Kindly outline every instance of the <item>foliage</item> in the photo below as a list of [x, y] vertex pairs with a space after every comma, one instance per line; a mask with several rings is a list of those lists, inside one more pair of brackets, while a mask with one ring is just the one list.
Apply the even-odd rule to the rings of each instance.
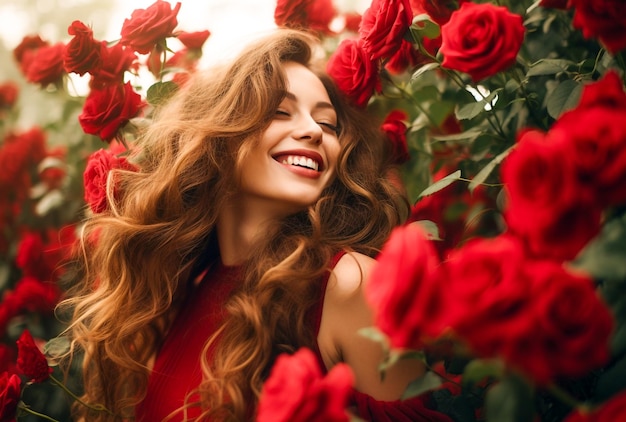
[[[394, 235], [379, 258], [379, 285], [369, 293], [379, 324], [364, 333], [388, 352], [383, 369], [402, 358], [422, 358], [432, 371], [409, 387], [406, 398], [431, 390], [439, 409], [458, 422], [481, 420], [552, 421], [585, 419], [590, 411], [618, 413], [626, 361], [626, 266], [623, 256], [626, 249], [626, 176], [626, 137], [622, 128], [626, 116], [624, 7], [616, 0], [601, 0], [594, 16], [589, 10], [592, 0], [475, 0], [374, 0], [363, 16], [337, 11], [330, 1], [313, 2], [280, 0], [275, 15], [277, 25], [312, 28], [321, 37], [329, 58], [329, 72], [348, 96], [378, 118], [393, 147], [403, 183], [414, 206], [409, 224]], [[53, 338], [62, 328], [51, 312], [61, 293], [64, 260], [84, 213], [101, 211], [103, 184], [110, 168], [125, 168], [124, 145], [133, 141], [136, 127], [147, 123], [151, 112], [194, 72], [209, 31], [189, 34], [177, 29], [176, 13], [181, 6], [158, 1], [148, 11], [141, 9], [122, 25], [121, 40], [100, 41], [84, 23], [66, 22], [72, 36], [53, 44], [31, 33], [13, 54], [25, 80], [59, 110], [45, 127], [19, 127], [21, 109], [9, 81], [0, 81], [0, 251], [1, 326], [3, 330], [0, 358], [3, 386], [16, 388], [15, 342], [26, 328], [41, 342]], [[58, 419], [68, 418], [63, 392], [40, 384], [24, 389], [22, 399], [34, 409]], [[88, 74], [89, 92], [85, 97], [72, 94], [69, 72]], [[163, 17], [161, 28], [148, 39], [133, 31], [150, 24], [152, 15]], [[140, 73], [153, 74], [147, 85]], [[506, 310], [495, 318], [493, 309]]]

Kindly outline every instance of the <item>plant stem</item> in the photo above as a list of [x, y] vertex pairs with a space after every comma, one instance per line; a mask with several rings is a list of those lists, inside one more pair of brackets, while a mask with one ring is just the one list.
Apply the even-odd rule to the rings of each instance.
[[581, 403], [572, 396], [566, 391], [561, 388], [555, 384], [551, 384], [547, 388], [551, 395], [553, 396], [563, 403], [573, 408], [577, 408], [581, 407]]
[[104, 411], [112, 415], [113, 413], [104, 406], [100, 404], [93, 405], [85, 402], [78, 397], [61, 382], [52, 375], [50, 375], [50, 380], [55, 384], [64, 390], [68, 395], [81, 404], [85, 406], [90, 409], [98, 411]]
[[46, 420], [53, 422], [61, 422], [49, 416], [39, 412], [33, 410], [21, 402], [17, 407], [27, 413], [31, 414]]

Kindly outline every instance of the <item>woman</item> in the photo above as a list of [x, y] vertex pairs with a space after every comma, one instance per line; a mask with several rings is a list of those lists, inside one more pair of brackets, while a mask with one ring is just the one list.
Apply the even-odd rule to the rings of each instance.
[[378, 250], [394, 226], [402, 222], [408, 210], [406, 201], [386, 178], [385, 150], [375, 123], [345, 103], [331, 81], [314, 68], [315, 41], [311, 36], [291, 30], [280, 30], [244, 50], [231, 65], [219, 71], [196, 76], [161, 110], [138, 142], [132, 157], [140, 172], [119, 172], [108, 179], [117, 185], [108, 187], [110, 211], [91, 217], [85, 224], [81, 269], [84, 281], [64, 304], [74, 312], [69, 332], [76, 350], [84, 352], [83, 375], [87, 402], [104, 404], [112, 413], [87, 414], [87, 407], [77, 406], [78, 415], [88, 420], [230, 420], [252, 420], [261, 386], [278, 354], [308, 347], [316, 351], [327, 370], [340, 361], [349, 363], [356, 377], [355, 393], [373, 402], [399, 399], [407, 384], [425, 371], [414, 361], [404, 361], [393, 368], [382, 382], [377, 370], [382, 354], [377, 344], [357, 334], [358, 329], [372, 325], [371, 312], [360, 293]]

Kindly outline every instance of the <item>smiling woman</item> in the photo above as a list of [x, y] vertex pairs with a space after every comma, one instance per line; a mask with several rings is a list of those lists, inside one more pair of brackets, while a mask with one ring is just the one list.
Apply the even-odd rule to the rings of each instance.
[[[74, 312], [68, 336], [84, 353], [85, 401], [104, 404], [112, 413], [90, 414], [84, 406], [76, 406], [77, 413], [94, 421], [135, 417], [140, 421], [196, 419], [240, 421], [253, 418], [262, 386], [279, 355], [306, 348], [313, 353], [321, 372], [341, 368], [354, 375], [354, 389], [347, 388], [337, 403], [347, 421], [346, 407], [359, 404], [352, 411], [367, 416], [400, 398], [409, 381], [425, 373], [423, 363], [409, 359], [389, 368], [383, 381], [376, 368], [384, 353], [380, 345], [358, 334], [359, 329], [372, 325], [372, 314], [361, 292], [375, 256], [392, 229], [405, 219], [409, 207], [402, 193], [385, 177], [391, 166], [391, 155], [375, 120], [346, 100], [318, 63], [319, 41], [309, 33], [282, 28], [246, 47], [232, 63], [204, 72], [196, 72], [166, 104], [158, 108], [151, 124], [139, 136], [128, 159], [138, 170], [116, 170], [108, 179], [107, 208], [86, 220], [80, 247], [81, 277], [61, 307]], [[420, 420], [447, 421], [447, 417], [428, 408], [426, 399], [421, 398], [398, 405]]]

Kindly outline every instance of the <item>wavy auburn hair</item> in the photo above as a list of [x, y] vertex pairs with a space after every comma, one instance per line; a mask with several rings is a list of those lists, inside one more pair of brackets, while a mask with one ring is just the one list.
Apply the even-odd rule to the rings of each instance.
[[253, 256], [247, 258], [242, 282], [226, 305], [228, 315], [224, 324], [212, 338], [206, 339], [205, 351], [215, 342], [210, 360], [202, 355], [203, 381], [199, 387], [203, 416], [216, 420], [250, 420], [265, 377], [278, 354], [305, 346], [314, 347], [316, 340], [307, 314], [320, 296], [320, 280], [333, 254], [341, 249], [375, 255], [393, 227], [405, 221], [409, 203], [387, 178], [388, 154], [377, 122], [348, 104], [328, 77], [317, 70], [315, 53], [321, 50], [315, 37], [299, 31], [280, 29], [245, 49], [230, 66], [208, 72], [199, 72], [165, 105], [158, 110], [152, 123], [139, 138], [130, 158], [141, 170], [137, 172], [117, 171], [113, 178], [123, 195], [113, 195], [109, 185], [109, 211], [91, 216], [85, 221], [80, 251], [77, 255], [79, 282], [70, 288], [68, 298], [59, 306], [71, 315], [67, 332], [72, 346], [67, 361], [80, 354], [83, 360], [84, 400], [105, 405], [111, 412], [88, 413], [86, 406], [75, 406], [76, 416], [95, 421], [119, 420], [134, 417], [134, 406], [144, 398], [149, 376], [148, 362], [163, 341], [177, 311], [191, 287], [189, 280], [218, 257], [215, 236], [216, 220], [223, 200], [237, 190], [236, 173], [251, 145], [258, 140], [273, 118], [287, 90], [282, 63], [290, 61], [305, 65], [319, 75], [339, 116], [341, 150], [335, 180], [325, 189], [317, 203], [276, 223], [253, 248]]

